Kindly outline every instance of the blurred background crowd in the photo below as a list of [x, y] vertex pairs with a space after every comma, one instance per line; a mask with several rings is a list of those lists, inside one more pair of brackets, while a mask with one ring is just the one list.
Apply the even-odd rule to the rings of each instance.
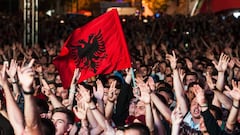
[[[1, 90], [0, 103], [0, 134], [27, 134], [66, 135], [85, 134], [128, 135], [136, 134], [143, 135], [154, 134], [158, 135], [201, 134], [219, 135], [224, 134], [239, 134], [240, 114], [240, 82], [240, 49], [239, 33], [240, 25], [240, 20], [238, 16], [238, 4], [231, 5], [233, 0], [223, 3], [218, 1], [217, 9], [214, 0], [199, 1], [195, 0], [184, 1], [180, 0], [144, 1], [105, 1], [106, 5], [116, 4], [123, 5], [136, 5], [127, 8], [128, 13], [119, 11], [120, 19], [130, 54], [133, 72], [129, 69], [114, 72], [107, 75], [98, 75], [79, 84], [76, 83], [81, 74], [81, 69], [75, 69], [70, 88], [64, 89], [59, 75], [52, 61], [58, 55], [64, 42], [74, 29], [81, 27], [99, 15], [103, 11], [91, 10], [100, 1], [69, 1], [65, 3], [54, 1], [47, 4], [49, 10], [42, 9], [44, 1], [39, 0], [39, 14], [37, 24], [37, 43], [29, 44], [24, 44], [24, 31], [26, 30], [23, 11], [13, 10], [14, 5], [10, 3], [4, 4], [8, 8], [2, 8], [0, 15], [0, 59], [1, 66], [0, 81]], [[19, 2], [17, 7], [21, 7], [25, 3]], [[58, 15], [64, 10], [68, 13]], [[225, 8], [221, 7], [225, 4]]]

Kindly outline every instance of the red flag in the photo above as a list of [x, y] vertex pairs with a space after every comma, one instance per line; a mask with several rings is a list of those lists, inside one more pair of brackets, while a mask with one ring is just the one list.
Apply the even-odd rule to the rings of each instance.
[[60, 75], [64, 88], [69, 88], [73, 74], [75, 68], [80, 68], [81, 76], [78, 82], [82, 82], [82, 81], [99, 74], [106, 74], [111, 73], [115, 70], [120, 70], [131, 67], [130, 57], [125, 39], [120, 22], [118, 14], [116, 10], [112, 10], [96, 18], [87, 24], [82, 27], [78, 28], [69, 36], [62, 49], [60, 53], [53, 61]]

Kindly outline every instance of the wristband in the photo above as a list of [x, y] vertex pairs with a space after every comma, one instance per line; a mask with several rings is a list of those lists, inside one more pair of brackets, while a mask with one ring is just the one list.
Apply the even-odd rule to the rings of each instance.
[[28, 92], [23, 90], [24, 95], [33, 95], [34, 94], [34, 90], [32, 88], [32, 90]]
[[200, 105], [200, 107], [208, 107], [208, 104], [202, 104], [204, 105]]
[[92, 107], [89, 107], [90, 110], [94, 110], [98, 108], [95, 106]]
[[232, 108], [233, 107], [238, 110], [240, 109], [240, 107], [236, 106], [237, 105], [232, 104]]

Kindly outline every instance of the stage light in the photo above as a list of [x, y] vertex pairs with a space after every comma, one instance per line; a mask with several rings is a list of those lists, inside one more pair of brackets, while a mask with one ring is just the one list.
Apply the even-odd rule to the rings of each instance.
[[60, 23], [63, 24], [64, 24], [64, 20], [60, 20]]
[[147, 19], [143, 19], [144, 24], [145, 23], [148, 23], [148, 20]]
[[240, 16], [240, 12], [238, 11], [237, 11], [233, 13], [233, 15], [236, 19], [237, 18]]

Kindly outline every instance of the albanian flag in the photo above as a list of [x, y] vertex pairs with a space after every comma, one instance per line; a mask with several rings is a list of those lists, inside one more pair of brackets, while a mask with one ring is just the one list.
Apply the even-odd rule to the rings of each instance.
[[73, 31], [66, 41], [60, 53], [53, 61], [58, 71], [63, 84], [63, 88], [69, 88], [71, 81], [75, 68], [80, 68], [81, 76], [78, 82], [81, 82], [89, 78], [99, 74], [107, 74], [111, 73], [116, 70], [120, 70], [131, 67], [131, 63], [129, 54], [127, 46], [118, 15], [117, 10], [112, 10], [96, 18], [90, 22], [83, 26]]

